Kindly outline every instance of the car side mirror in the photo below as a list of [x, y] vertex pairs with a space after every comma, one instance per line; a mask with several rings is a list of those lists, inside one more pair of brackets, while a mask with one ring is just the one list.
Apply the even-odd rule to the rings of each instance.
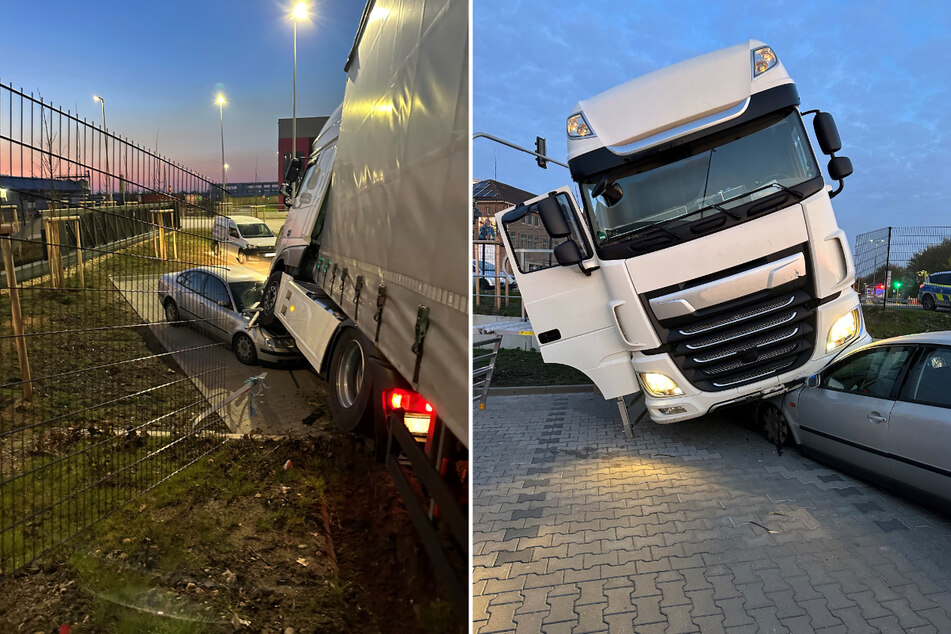
[[841, 150], [842, 145], [835, 121], [833, 117], [830, 113], [822, 112], [818, 112], [814, 119], [814, 130], [822, 152], [827, 155], [831, 155]]
[[537, 203], [537, 210], [546, 231], [551, 238], [560, 238], [570, 236], [571, 230], [560, 206], [554, 196], [549, 196]]
[[806, 383], [806, 387], [815, 388], [819, 386], [821, 378], [819, 374], [815, 374], [807, 378]]

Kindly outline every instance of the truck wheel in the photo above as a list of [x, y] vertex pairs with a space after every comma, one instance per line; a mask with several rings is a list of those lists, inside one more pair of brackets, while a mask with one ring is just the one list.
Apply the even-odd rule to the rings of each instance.
[[376, 362], [373, 358], [372, 345], [356, 328], [348, 327], [341, 334], [334, 348], [328, 377], [330, 396], [330, 407], [332, 418], [341, 430], [347, 432], [371, 432], [374, 409], [371, 402], [372, 384]]
[[283, 334], [284, 328], [274, 314], [278, 292], [283, 271], [277, 270], [270, 274], [264, 287], [259, 305], [261, 311], [258, 317], [257, 323], [269, 330], [276, 331], [275, 334]]
[[924, 310], [932, 311], [936, 310], [936, 303], [934, 299], [931, 295], [924, 295], [921, 300], [921, 304]]

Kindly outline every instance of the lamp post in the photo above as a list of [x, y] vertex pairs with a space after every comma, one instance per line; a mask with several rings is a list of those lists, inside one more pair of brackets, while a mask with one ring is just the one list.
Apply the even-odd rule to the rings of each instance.
[[107, 194], [109, 202], [112, 202], [111, 183], [111, 176], [109, 168], [108, 137], [106, 130], [106, 118], [104, 104], [104, 99], [98, 95], [94, 95], [94, 101], [98, 101], [100, 103], [101, 107], [103, 126], [105, 158], [105, 165], [107, 177]]
[[296, 159], [297, 151], [296, 147], [297, 139], [296, 95], [296, 71], [297, 49], [297, 27], [298, 21], [303, 20], [307, 18], [307, 6], [305, 2], [298, 2], [295, 6], [290, 19], [294, 22], [293, 50], [293, 100], [292, 123], [292, 156]]
[[222, 186], [223, 192], [222, 197], [226, 191], [226, 169], [224, 149], [223, 120], [223, 106], [225, 102], [225, 98], [221, 93], [217, 97], [216, 102], [219, 106], [219, 112], [221, 131], [221, 160], [222, 168], [221, 172], [222, 176]]

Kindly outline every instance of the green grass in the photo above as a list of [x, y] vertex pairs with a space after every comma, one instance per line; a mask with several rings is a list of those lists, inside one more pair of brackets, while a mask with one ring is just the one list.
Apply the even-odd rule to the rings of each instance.
[[879, 305], [863, 305], [862, 310], [867, 329], [872, 336], [879, 339], [914, 333], [951, 330], [951, 314], [947, 311], [928, 311], [918, 308], [908, 308], [891, 306], [884, 308]]
[[[591, 380], [584, 374], [565, 365], [544, 363], [539, 352], [504, 348], [499, 350], [491, 386], [498, 387], [537, 386], [591, 384]], [[474, 355], [484, 354], [491, 351], [485, 349], [475, 349]]]
[[[80, 592], [69, 600], [71, 612], [87, 616], [95, 632], [191, 632], [220, 631], [248, 619], [254, 631], [266, 622], [261, 612], [282, 613], [308, 631], [358, 631], [363, 618], [348, 584], [339, 580], [317, 546], [325, 530], [320, 518], [336, 475], [306, 441], [255, 441], [244, 439], [230, 442], [158, 487], [125, 506], [46, 557]], [[442, 614], [437, 610], [419, 616], [438, 621]], [[290, 458], [294, 467], [286, 471], [282, 466]], [[279, 518], [281, 522], [265, 521], [261, 518]]]

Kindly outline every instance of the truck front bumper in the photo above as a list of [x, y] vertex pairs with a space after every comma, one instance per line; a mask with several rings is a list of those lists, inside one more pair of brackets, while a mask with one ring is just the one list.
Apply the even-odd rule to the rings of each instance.
[[817, 309], [815, 353], [806, 363], [791, 371], [750, 384], [717, 392], [699, 391], [688, 382], [669, 355], [665, 354], [647, 356], [635, 355], [633, 361], [635, 371], [638, 375], [643, 372], [655, 372], [664, 374], [673, 379], [684, 392], [683, 396], [665, 397], [653, 397], [645, 390], [645, 404], [653, 421], [662, 424], [678, 422], [698, 417], [725, 406], [771, 397], [792, 389], [807, 377], [819, 372], [835, 359], [849, 350], [870, 343], [872, 339], [865, 329], [864, 318], [854, 339], [829, 353], [825, 353], [827, 335], [833, 324], [841, 317], [859, 306], [858, 298], [854, 293], [849, 292]]

